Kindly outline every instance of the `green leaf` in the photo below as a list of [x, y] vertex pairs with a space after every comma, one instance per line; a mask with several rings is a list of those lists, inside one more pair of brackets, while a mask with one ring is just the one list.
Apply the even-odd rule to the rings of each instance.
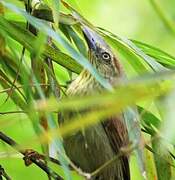
[[107, 89], [110, 89], [111, 91], [112, 87], [111, 84], [98, 73], [98, 72], [88, 60], [81, 54], [76, 51], [71, 44], [59, 34], [58, 34], [50, 28], [47, 24], [42, 21], [38, 19], [33, 17], [27, 13], [10, 3], [3, 2], [4, 6], [19, 14], [20, 14], [25, 17], [28, 22], [33, 25], [36, 29], [40, 30], [44, 33], [48, 35], [53, 38], [53, 39], [64, 47], [78, 63], [88, 70], [96, 79], [101, 85]]
[[146, 167], [147, 179], [151, 180], [155, 180], [159, 179], [157, 177], [157, 173], [155, 165], [154, 158], [152, 152], [151, 152], [146, 149], [145, 149], [144, 153], [145, 152], [144, 156], [145, 154], [146, 163]]
[[143, 50], [145, 54], [150, 55], [148, 56], [152, 57], [157, 61], [164, 66], [167, 66], [169, 68], [174, 68], [175, 64], [175, 57], [174, 57], [171, 55], [170, 55], [167, 53], [157, 48], [150, 45], [146, 44], [145, 43], [134, 40], [131, 41], [139, 47], [139, 48]]
[[[36, 110], [47, 112], [53, 111], [74, 110], [81, 110], [98, 106], [98, 110], [95, 110], [89, 113], [85, 113], [85, 115], [81, 117], [76, 117], [72, 122], [61, 127], [62, 135], [76, 131], [80, 129], [85, 126], [86, 127], [98, 122], [99, 121], [115, 114], [116, 114], [131, 105], [144, 99], [154, 99], [169, 92], [171, 90], [173, 81], [168, 81], [175, 75], [173, 74], [169, 75], [164, 73], [161, 75], [168, 79], [167, 81], [160, 79], [160, 74], [157, 76], [153, 75], [149, 77], [145, 78], [141, 80], [128, 83], [124, 85], [118, 86], [116, 90], [112, 92], [106, 92], [101, 94], [97, 94], [90, 96], [85, 96], [84, 98], [78, 97], [73, 97], [65, 98], [58, 102], [54, 99], [51, 99], [47, 101], [42, 102], [38, 102], [35, 106]], [[108, 108], [105, 106], [108, 105]], [[125, 94], [125, 96], [122, 95]]]
[[[1, 17], [0, 18], [0, 26], [4, 32], [5, 32], [11, 37], [17, 41], [31, 52], [35, 51], [33, 46], [33, 42], [35, 42], [36, 38], [35, 36], [26, 30], [17, 25], [17, 24], [9, 22], [5, 18]], [[43, 53], [43, 54], [45, 57], [49, 57], [54, 61], [59, 64], [65, 67], [74, 72], [79, 73], [80, 73], [82, 68], [81, 67], [76, 61], [69, 56], [54, 48], [48, 45], [46, 45], [45, 49]]]
[[[53, 22], [53, 17], [51, 9], [44, 7], [41, 6], [41, 8], [39, 5], [38, 9], [34, 9], [33, 14], [36, 17], [40, 19], [42, 19], [48, 21]], [[77, 22], [75, 18], [71, 15], [69, 14], [65, 14], [61, 12], [60, 11], [59, 18], [59, 23], [61, 24], [72, 25], [77, 24]]]
[[161, 180], [170, 180], [172, 175], [172, 166], [173, 162], [171, 157], [167, 150], [167, 144], [160, 139], [156, 138], [157, 139], [153, 140], [152, 145], [153, 149], [155, 153], [154, 152], [154, 157], [157, 171], [158, 179]]
[[128, 39], [126, 38], [119, 37], [110, 32], [100, 28], [101, 31], [100, 31], [104, 36], [104, 37], [112, 43], [112, 45], [121, 49], [123, 54], [127, 54], [126, 53], [130, 55], [130, 58], [129, 56], [125, 58], [128, 60], [128, 61], [134, 68], [137, 72], [141, 72], [143, 73], [145, 71], [150, 71], [151, 69], [158, 72], [158, 71], [162, 71], [166, 70], [166, 68], [157, 62], [156, 61], [156, 60], [146, 54], [138, 47]]
[[161, 120], [159, 119], [153, 114], [145, 109], [144, 109], [140, 107], [139, 108], [139, 112], [141, 115], [141, 119], [142, 125], [148, 134], [149, 133], [151, 135], [155, 135], [156, 131], [156, 129], [159, 129], [160, 128]]
[[86, 48], [83, 41], [77, 34], [73, 29], [74, 28], [69, 27], [71, 26], [66, 26], [66, 28], [69, 34], [76, 46], [80, 53], [84, 55], [85, 56], [87, 56], [87, 53]]
[[[16, 88], [14, 91], [14, 88], [12, 92], [10, 91], [11, 92], [6, 91], [9, 93], [11, 99], [13, 100], [15, 104], [19, 106], [22, 110], [26, 110], [27, 103], [26, 105], [26, 103], [19, 93], [19, 92], [16, 91]], [[0, 82], [1, 86], [5, 89], [9, 89], [11, 86], [9, 85], [9, 81], [11, 85], [13, 84], [5, 74], [1, 71], [0, 72]]]

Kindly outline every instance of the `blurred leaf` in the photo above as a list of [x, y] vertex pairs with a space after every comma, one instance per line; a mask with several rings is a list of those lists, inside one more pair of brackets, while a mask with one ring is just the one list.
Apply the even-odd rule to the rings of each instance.
[[125, 111], [124, 112], [125, 121], [127, 126], [130, 143], [131, 141], [133, 145], [134, 146], [136, 147], [134, 151], [135, 154], [137, 159], [138, 164], [141, 174], [145, 180], [147, 176], [145, 166], [146, 166], [145, 163], [144, 148], [144, 141], [142, 136], [141, 133], [140, 121], [138, 113], [136, 108], [133, 108], [127, 107]]
[[[51, 142], [53, 146], [52, 148], [54, 148], [56, 152], [58, 157], [57, 157], [59, 160], [64, 171], [64, 175], [65, 177], [63, 178], [67, 179], [71, 179], [71, 173], [69, 169], [69, 161], [68, 161], [66, 157], [65, 159], [65, 152], [63, 144], [62, 139], [61, 137], [55, 137], [57, 138], [52, 138], [52, 141]], [[54, 120], [53, 116], [50, 113], [47, 117], [48, 119], [48, 123], [51, 130], [51, 131], [57, 128], [57, 125]]]
[[154, 161], [154, 158], [152, 152], [151, 152], [146, 149], [145, 149], [144, 153], [145, 151], [146, 166], [147, 179], [150, 180], [158, 180], [156, 169]]
[[166, 145], [166, 143], [162, 143], [164, 142], [160, 139], [157, 139], [156, 137], [156, 139], [152, 141], [152, 146], [155, 153], [154, 152], [154, 157], [157, 171], [158, 179], [161, 180], [170, 180], [172, 176], [172, 163], [173, 165], [172, 159], [170, 155], [167, 150]]
[[5, 12], [4, 5], [3, 7], [2, 3], [0, 3], [0, 13], [2, 16]]
[[139, 106], [139, 111], [141, 115], [141, 121], [142, 125], [148, 134], [149, 133], [151, 135], [155, 135], [156, 131], [156, 129], [159, 129], [160, 127], [161, 122], [160, 119], [159, 119], [153, 114], [145, 109], [144, 109], [140, 107]]
[[150, 3], [154, 9], [154, 10], [158, 15], [161, 20], [164, 24], [168, 31], [170, 31], [173, 35], [174, 37], [175, 33], [175, 25], [171, 19], [166, 15], [168, 14], [165, 14], [160, 4], [160, 1], [158, 4], [156, 0], [149, 0], [150, 2]]
[[174, 108], [175, 104], [175, 92], [174, 87], [171, 93], [170, 93], [165, 97], [161, 99], [160, 99], [159, 103], [160, 103], [159, 109], [160, 108], [163, 118], [163, 123], [161, 124], [160, 133], [161, 135], [167, 142], [174, 143], [175, 137], [175, 132], [173, 126], [174, 128], [175, 122], [174, 120], [175, 114]]
[[[60, 131], [61, 135], [66, 135], [82, 128], [82, 127], [86, 127], [98, 122], [108, 117], [116, 114], [120, 112], [127, 107], [138, 102], [142, 100], [151, 99], [164, 95], [169, 92], [172, 88], [172, 81], [161, 81], [163, 80], [157, 81], [160, 76], [153, 75], [145, 80], [140, 81], [136, 81], [130, 84], [130, 83], [120, 86], [113, 92], [108, 92], [100, 94], [96, 94], [92, 96], [86, 96], [82, 99], [81, 97], [76, 97], [66, 98], [58, 102], [54, 99], [51, 99], [47, 101], [40, 101], [34, 106], [36, 110], [47, 112], [53, 111], [74, 110], [81, 110], [87, 108], [91, 108], [95, 106], [99, 106], [98, 110], [95, 110], [89, 113], [86, 113], [80, 117], [77, 117], [67, 124], [61, 127]], [[172, 76], [169, 74], [171, 76], [167, 76], [168, 80]], [[125, 96], [122, 95], [125, 94]]]

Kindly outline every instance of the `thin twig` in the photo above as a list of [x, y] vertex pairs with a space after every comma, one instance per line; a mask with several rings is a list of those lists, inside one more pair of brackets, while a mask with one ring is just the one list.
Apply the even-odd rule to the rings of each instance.
[[[56, 179], [61, 180], [63, 179], [59, 177], [59, 179], [57, 176], [59, 175], [47, 167], [47, 165], [38, 159], [46, 160], [46, 159], [53, 163], [58, 164], [56, 165], [61, 165], [59, 161], [57, 159], [50, 157], [48, 157], [33, 150], [30, 150], [31, 152], [33, 151], [35, 154], [35, 156], [30, 156], [25, 159], [29, 160], [28, 159], [34, 163], [39, 167], [44, 170], [47, 174], [50, 173], [50, 174], [53, 178], [56, 177], [55, 180]], [[20, 150], [19, 148], [20, 146], [16, 142], [6, 135], [4, 133], [0, 132], [0, 139], [4, 141], [6, 143], [11, 146], [16, 150], [22, 154], [26, 157], [26, 151], [28, 150]], [[78, 174], [86, 178], [89, 178], [90, 176], [90, 174], [82, 171], [82, 169], [78, 168], [74, 163], [69, 160], [71, 159], [67, 159], [70, 165], [69, 164], [69, 169], [72, 170], [76, 171]]]
[[[16, 86], [15, 85], [16, 89], [23, 88], [23, 86], [25, 86], [34, 87], [39, 85], [40, 86], [50, 86], [50, 84], [38, 83], [39, 84], [34, 84], [24, 85]], [[6, 88], [8, 89], [4, 89], [0, 91], [0, 93], [7, 93], [12, 89], [10, 88]], [[66, 89], [67, 87], [67, 85], [63, 85], [59, 84], [59, 86]], [[13, 90], [14, 90], [14, 89], [13, 88]]]
[[[4, 115], [15, 114], [25, 114], [29, 112], [26, 111], [8, 111], [4, 112], [0, 112], [0, 115]], [[58, 111], [50, 111], [53, 113], [58, 113]]]
[[28, 113], [26, 111], [9, 111], [5, 112], [0, 112], [0, 115], [15, 114], [26, 113]]
[[128, 146], [120, 148], [119, 152], [118, 153], [118, 154], [108, 161], [101, 166], [93, 172], [91, 173], [91, 177], [93, 177], [100, 173], [102, 171], [107, 167], [114, 163], [114, 162], [118, 161], [121, 156], [122, 158], [122, 156], [130, 153], [136, 148], [138, 147], [135, 145], [131, 145], [131, 144]]
[[[50, 175], [53, 179], [58, 180], [63, 180], [63, 178], [59, 176], [56, 172], [49, 168], [44, 162], [39, 159], [34, 158], [36, 157], [31, 156], [30, 159], [32, 162], [40, 168], [46, 173], [48, 174], [46, 175]], [[0, 132], [0, 139], [12, 147], [20, 153], [25, 157], [26, 153], [26, 150], [21, 150], [16, 147], [19, 147], [19, 145], [12, 139], [6, 135], [2, 132]]]
[[[21, 56], [18, 67], [17, 68], [16, 76], [14, 80], [13, 81], [11, 86], [7, 97], [5, 101], [6, 103], [10, 97], [12, 94], [12, 93], [16, 86], [15, 85], [15, 84], [18, 79], [21, 68], [22, 61], [24, 57], [25, 51], [25, 47], [23, 47]], [[18, 89], [18, 90], [23, 97], [25, 99], [26, 99], [23, 93]]]
[[11, 180], [10, 176], [9, 176], [1, 165], [0, 166], [0, 179], [4, 180], [3, 179], [3, 177], [7, 180]]

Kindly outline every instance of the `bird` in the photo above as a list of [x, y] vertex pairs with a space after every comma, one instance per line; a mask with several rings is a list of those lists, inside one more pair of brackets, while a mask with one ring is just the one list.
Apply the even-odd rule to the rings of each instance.
[[[66, 154], [72, 162], [84, 172], [91, 174], [92, 173], [119, 154], [121, 148], [127, 146], [129, 142], [128, 133], [124, 120], [124, 116], [122, 113], [108, 118], [98, 123], [73, 133], [63, 138], [63, 143]], [[99, 33], [91, 28], [83, 24], [82, 29], [88, 49], [88, 57], [89, 61], [92, 65], [104, 79], [108, 81], [112, 86], [116, 86], [118, 79], [123, 77], [124, 73], [122, 65], [116, 57], [111, 48], [105, 41]], [[69, 86], [67, 90], [67, 95], [71, 97], [72, 96], [79, 96], [81, 97], [105, 91], [104, 87], [103, 87], [87, 69], [84, 69], [78, 76]], [[92, 180], [130, 180], [130, 176], [129, 159], [128, 155], [120, 155], [116, 161], [107, 166], [98, 173], [91, 177]], [[85, 112], [79, 112], [71, 110], [71, 112], [63, 112], [61, 124], [67, 123], [71, 118], [75, 116], [79, 113], [80, 115]]]

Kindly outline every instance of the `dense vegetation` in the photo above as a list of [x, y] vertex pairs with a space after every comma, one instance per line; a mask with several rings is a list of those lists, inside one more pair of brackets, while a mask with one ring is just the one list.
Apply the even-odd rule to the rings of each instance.
[[[166, 180], [175, 178], [174, 149], [174, 121], [175, 113], [174, 72], [175, 60], [174, 54], [175, 24], [171, 17], [172, 8], [174, 2], [170, 1], [166, 4], [158, 4], [156, 0], [150, 0], [149, 4], [156, 17], [152, 20], [160, 22], [162, 31], [153, 32], [150, 42], [158, 33], [161, 40], [157, 41], [154, 46], [142, 42], [143, 36], [148, 37], [150, 24], [154, 26], [158, 23], [145, 21], [144, 33], [136, 40], [122, 37], [103, 28], [107, 26], [97, 26], [103, 23], [93, 24], [88, 21], [88, 17], [82, 17], [83, 13], [87, 15], [90, 11], [84, 13], [84, 10], [73, 1], [45, 0], [41, 1], [29, 0], [0, 0], [0, 103], [0, 137], [2, 141], [0, 145], [0, 165], [4, 168], [0, 170], [0, 177], [12, 179], [48, 179], [47, 174], [52, 178], [62, 177], [66, 179], [83, 179], [87, 175], [72, 164], [65, 155], [61, 137], [65, 136], [75, 131], [92, 125], [111, 115], [124, 111], [131, 143], [125, 150], [131, 154], [130, 163], [132, 179], [154, 179]], [[110, 85], [106, 82], [88, 61], [86, 44], [81, 29], [82, 24], [87, 25], [102, 36], [111, 47], [123, 65], [127, 78], [115, 89], [111, 89]], [[76, 78], [83, 68], [87, 69], [106, 90], [104, 93], [83, 98], [79, 97], [68, 98], [65, 93], [69, 83]], [[58, 127], [57, 121], [58, 115], [61, 111], [74, 109], [81, 110], [98, 105], [98, 111], [95, 109], [84, 116], [72, 118], [72, 123]], [[54, 143], [60, 154], [52, 160], [47, 155], [47, 144]], [[31, 149], [41, 153], [25, 159], [26, 167], [22, 159], [26, 149]], [[101, 1], [94, 1], [94, 5], [97, 11]], [[162, 9], [163, 5], [169, 10], [168, 14]], [[138, 111], [132, 109], [137, 105]], [[110, 26], [116, 26], [114, 21]], [[88, 3], [84, 1], [84, 8]]]

